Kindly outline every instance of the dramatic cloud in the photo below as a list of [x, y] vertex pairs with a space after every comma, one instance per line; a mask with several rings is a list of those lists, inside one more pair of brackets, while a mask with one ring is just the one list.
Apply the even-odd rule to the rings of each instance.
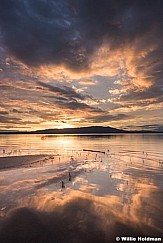
[[[80, 121], [88, 119], [89, 123], [101, 122], [116, 121], [113, 125], [119, 126], [120, 122], [134, 117], [138, 120], [138, 113], [144, 109], [144, 124], [141, 120], [140, 126], [145, 125], [151, 109], [154, 115], [160, 111], [160, 126], [162, 123], [161, 119], [163, 103], [163, 27], [163, 0], [141, 0], [133, 1], [127, 0], [123, 1], [117, 0], [48, 0], [19, 0], [15, 1], [9, 0], [0, 0], [0, 90], [2, 95], [0, 102], [1, 122], [7, 125], [7, 116], [15, 117], [23, 122], [28, 122], [30, 115], [28, 109], [36, 110], [35, 115], [31, 112], [34, 122], [49, 126], [56, 122], [63, 120], [66, 125], [66, 117]], [[100, 113], [101, 118], [94, 118], [95, 113]], [[75, 124], [70, 122], [69, 127]]]
[[87, 99], [91, 99], [91, 96], [87, 95], [83, 95], [77, 92], [72, 88], [67, 86], [61, 87], [57, 87], [46, 83], [40, 82], [38, 82], [39, 85], [45, 88], [49, 91], [55, 94], [55, 96], [43, 96], [46, 98], [54, 99], [55, 101], [55, 105], [60, 107], [64, 109], [87, 111], [100, 113], [103, 112], [100, 108], [97, 108], [84, 103], [84, 100], [86, 103]]
[[105, 114], [100, 114], [102, 115], [88, 117], [85, 119], [91, 121], [93, 123], [103, 123], [111, 121], [117, 121], [121, 120], [119, 121], [131, 119], [134, 118], [128, 115], [122, 114], [115, 115]]
[[[13, 55], [28, 65], [36, 66], [49, 63], [60, 64], [62, 63], [74, 69], [79, 69], [88, 68], [93, 54], [103, 43], [107, 44], [109, 49], [112, 50], [127, 45], [132, 45], [136, 38], [141, 38], [146, 35], [154, 40], [159, 37], [156, 44], [161, 44], [162, 32], [162, 14], [163, 4], [161, 0], [151, 1], [130, 1], [96, 0], [82, 0], [77, 2], [73, 0], [69, 1], [64, 0], [60, 1], [56, 0], [46, 1], [39, 0], [33, 1], [32, 0], [22, 1], [1, 0], [0, 22], [5, 43]], [[138, 52], [142, 48], [142, 44], [137, 49]], [[149, 45], [150, 40], [148, 38], [146, 45]]]
[[73, 101], [73, 99], [77, 99], [84, 100], [85, 98], [85, 96], [81, 95], [74, 90], [73, 88], [65, 86], [63, 88], [52, 86], [54, 85], [47, 84], [42, 82], [38, 82], [38, 84], [45, 88], [46, 88], [50, 91], [55, 93], [57, 95], [62, 95], [68, 98], [71, 98]]
[[21, 119], [15, 117], [11, 117], [0, 115], [0, 122], [3, 123], [12, 123], [16, 124], [17, 123], [18, 125], [21, 120]]
[[[152, 130], [158, 132], [163, 130], [163, 126], [160, 126], [160, 124], [151, 124], [149, 125], [135, 126], [135, 130], [139, 130], [137, 129], [144, 130], [150, 130], [148, 131]], [[131, 127], [126, 127], [128, 129]]]

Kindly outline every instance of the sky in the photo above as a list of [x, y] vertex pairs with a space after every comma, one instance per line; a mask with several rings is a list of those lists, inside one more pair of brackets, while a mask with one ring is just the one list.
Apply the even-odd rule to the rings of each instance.
[[94, 126], [108, 126], [130, 130], [163, 130], [163, 0], [157, 0], [65, 0], [0, 0], [0, 130], [13, 130], [28, 131], [40, 129]]

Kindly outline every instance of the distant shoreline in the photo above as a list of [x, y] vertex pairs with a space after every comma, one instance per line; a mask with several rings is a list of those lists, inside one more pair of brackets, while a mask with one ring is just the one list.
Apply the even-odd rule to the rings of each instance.
[[95, 135], [100, 134], [104, 135], [111, 134], [145, 134], [150, 133], [154, 134], [159, 133], [163, 133], [163, 131], [150, 131], [144, 130], [136, 131], [138, 130], [132, 131], [128, 131], [110, 127], [94, 126], [90, 127], [85, 127], [73, 128], [55, 129], [50, 129], [31, 131], [0, 131], [0, 134], [45, 134], [64, 135]]
[[128, 131], [124, 132], [118, 132], [102, 133], [97, 133], [99, 132], [93, 133], [53, 133], [39, 132], [41, 133], [35, 132], [0, 132], [0, 135], [14, 135], [18, 134], [23, 135], [27, 134], [27, 135], [33, 134], [40, 135], [38, 134], [43, 135], [71, 135], [84, 136], [93, 135], [91, 136], [95, 135], [93, 136], [99, 135], [106, 136], [111, 134], [115, 135], [122, 134], [162, 134], [163, 132], [163, 131], [155, 131], [157, 132], [153, 131]]

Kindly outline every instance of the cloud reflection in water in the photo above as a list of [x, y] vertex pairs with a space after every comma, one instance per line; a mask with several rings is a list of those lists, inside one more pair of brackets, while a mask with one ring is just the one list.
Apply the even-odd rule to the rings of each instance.
[[[151, 200], [150, 204], [147, 203], [149, 199], [138, 194], [132, 200], [130, 214], [130, 218], [126, 215], [120, 198], [115, 196], [111, 196], [107, 198], [99, 197], [75, 191], [68, 192], [68, 191], [55, 192], [42, 196], [35, 196], [27, 200], [23, 199], [19, 203], [26, 207], [16, 209], [10, 212], [7, 218], [4, 220], [0, 229], [0, 243], [17, 243], [22, 242], [30, 243], [39, 242], [39, 243], [52, 242], [114, 242], [116, 236], [130, 235], [135, 236], [161, 236], [161, 230], [153, 226], [154, 222], [150, 219], [149, 215], [150, 210], [152, 212], [152, 216], [155, 215], [155, 221], [160, 212], [162, 203], [162, 199], [159, 192], [155, 190], [154, 194], [150, 194]], [[145, 222], [144, 218], [148, 215], [149, 219]]]
[[[154, 153], [148, 148], [144, 149], [146, 153], [135, 147], [131, 150], [120, 149], [121, 142], [118, 146], [111, 146], [109, 155], [100, 155], [86, 153], [82, 151], [78, 151], [64, 150], [64, 154], [60, 155], [61, 161], [56, 157], [53, 164], [51, 161], [44, 166], [39, 166], [27, 168], [20, 168], [16, 170], [2, 171], [0, 179], [1, 183], [0, 222], [0, 243], [29, 243], [39, 242], [44, 243], [53, 242], [114, 242], [115, 236], [153, 236], [157, 237], [163, 234], [162, 228], [163, 222], [162, 218], [163, 213], [162, 182], [162, 169], [158, 162], [163, 153]], [[61, 189], [61, 180], [65, 181], [65, 189]], [[72, 180], [68, 180], [69, 171], [71, 172]], [[103, 149], [106, 146], [101, 145]]]

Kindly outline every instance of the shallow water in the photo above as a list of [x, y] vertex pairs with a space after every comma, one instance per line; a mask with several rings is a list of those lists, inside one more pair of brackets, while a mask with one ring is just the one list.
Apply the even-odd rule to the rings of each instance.
[[[1, 157], [41, 154], [51, 155], [47, 160], [23, 167], [0, 171], [0, 214], [2, 222], [11, 210], [15, 208], [26, 207], [39, 212], [48, 212], [50, 219], [52, 213], [56, 213], [54, 208], [59, 207], [63, 209], [68, 208], [66, 212], [72, 212], [65, 216], [69, 223], [73, 217], [72, 229], [75, 231], [77, 226], [81, 230], [81, 222], [88, 226], [88, 221], [99, 229], [99, 224], [104, 243], [112, 233], [108, 228], [114, 228], [114, 233], [113, 237], [124, 234], [124, 226], [126, 230], [125, 235], [130, 236], [140, 234], [148, 236], [152, 235], [157, 236], [163, 234], [162, 228], [163, 222], [163, 211], [162, 207], [163, 199], [163, 134], [109, 134], [104, 136], [94, 135], [82, 136], [26, 135], [0, 135], [0, 149]], [[90, 236], [91, 232], [85, 228], [84, 234]], [[71, 236], [71, 242], [81, 242], [74, 237], [73, 241]], [[71, 210], [71, 206], [76, 207], [78, 212]], [[83, 149], [87, 150], [100, 151], [100, 152], [83, 151]], [[92, 213], [96, 218], [96, 223], [92, 217]], [[65, 188], [61, 187], [63, 180]], [[86, 211], [89, 203], [90, 210]], [[58, 217], [63, 218], [62, 212]], [[45, 218], [41, 213], [41, 217]]]

